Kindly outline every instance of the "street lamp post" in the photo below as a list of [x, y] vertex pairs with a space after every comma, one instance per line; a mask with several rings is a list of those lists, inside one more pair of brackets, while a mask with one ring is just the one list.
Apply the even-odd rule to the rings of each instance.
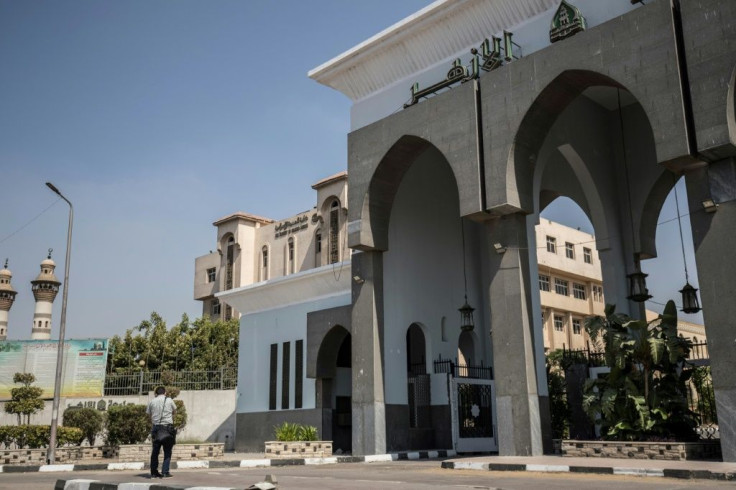
[[57, 437], [57, 430], [62, 379], [66, 317], [69, 275], [70, 258], [73, 218], [73, 207], [70, 201], [51, 183], [47, 181], [46, 186], [69, 204], [69, 217], [64, 275], [62, 301], [62, 305], [57, 356], [52, 414], [49, 445], [47, 456], [47, 460], [49, 464], [55, 464], [55, 449]]

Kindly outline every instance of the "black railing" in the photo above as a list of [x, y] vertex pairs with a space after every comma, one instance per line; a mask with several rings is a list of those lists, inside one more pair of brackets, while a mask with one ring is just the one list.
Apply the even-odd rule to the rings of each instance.
[[493, 369], [489, 366], [484, 366], [482, 361], [480, 365], [462, 365], [449, 359], [443, 359], [441, 358], [434, 361], [434, 374], [446, 373], [450, 374], [454, 377], [460, 378], [483, 379], [493, 380]]
[[601, 366], [606, 366], [605, 353], [603, 352], [591, 350], [589, 345], [583, 349], [573, 350], [567, 349], [563, 344], [563, 362], [570, 364], [586, 364], [590, 367]]

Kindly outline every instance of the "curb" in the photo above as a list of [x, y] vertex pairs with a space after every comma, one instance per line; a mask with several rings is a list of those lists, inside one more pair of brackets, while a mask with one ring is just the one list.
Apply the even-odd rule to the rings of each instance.
[[[453, 457], [458, 454], [453, 450], [440, 450], [436, 451], [429, 451], [407, 452], [362, 456], [337, 456], [322, 458], [266, 459], [234, 460], [205, 460], [171, 461], [171, 469], [219, 468], [236, 467], [248, 468], [289, 466], [300, 465], [318, 465], [348, 463], [362, 463], [385, 462], [400, 460], [410, 460]], [[0, 465], [0, 473], [55, 472], [143, 470], [149, 467], [148, 462], [127, 462], [125, 463], [113, 463], [61, 464], [33, 466], [9, 465]]]
[[673, 469], [665, 468], [606, 467], [596, 466], [578, 466], [531, 464], [506, 464], [471, 462], [457, 462], [445, 461], [440, 465], [444, 469], [494, 471], [521, 471], [555, 473], [579, 473], [636, 476], [651, 477], [663, 477], [683, 479], [700, 479], [726, 481], [736, 481], [736, 473], [724, 472], [715, 472], [708, 470]]

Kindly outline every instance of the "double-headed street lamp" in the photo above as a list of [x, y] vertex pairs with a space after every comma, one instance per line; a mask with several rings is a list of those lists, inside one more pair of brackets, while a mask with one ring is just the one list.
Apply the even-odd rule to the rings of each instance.
[[47, 456], [47, 461], [50, 465], [55, 463], [55, 451], [57, 436], [57, 430], [60, 399], [60, 395], [62, 384], [62, 374], [64, 350], [65, 331], [70, 259], [73, 217], [73, 207], [70, 201], [51, 183], [47, 181], [46, 186], [69, 204], [69, 217], [64, 275], [62, 301], [62, 306], [59, 335], [53, 403], [49, 445]]

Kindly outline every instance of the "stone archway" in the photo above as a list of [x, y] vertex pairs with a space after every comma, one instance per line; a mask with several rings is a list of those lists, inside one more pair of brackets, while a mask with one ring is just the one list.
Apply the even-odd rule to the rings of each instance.
[[350, 453], [352, 449], [352, 411], [351, 407], [352, 393], [352, 358], [351, 335], [344, 327], [337, 325], [330, 329], [324, 337], [318, 351], [316, 363], [316, 405], [322, 412], [322, 438], [333, 441], [333, 451], [340, 453]]

